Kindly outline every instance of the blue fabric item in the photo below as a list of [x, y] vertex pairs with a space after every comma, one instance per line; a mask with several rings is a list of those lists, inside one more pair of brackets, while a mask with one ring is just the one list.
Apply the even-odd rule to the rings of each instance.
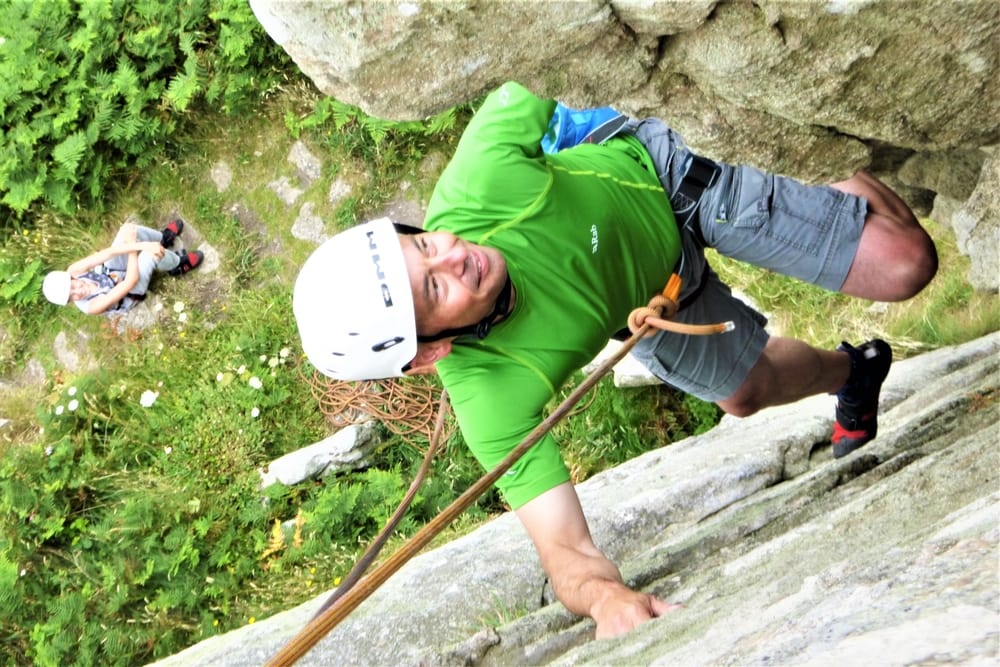
[[626, 120], [625, 116], [611, 107], [606, 107], [578, 110], [567, 107], [558, 102], [541, 143], [544, 152], [549, 154], [583, 143], [601, 143], [614, 135]]

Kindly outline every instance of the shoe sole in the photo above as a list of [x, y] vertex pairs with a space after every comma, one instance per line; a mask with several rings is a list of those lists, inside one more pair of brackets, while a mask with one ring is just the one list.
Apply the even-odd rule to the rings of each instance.
[[859, 449], [875, 438], [865, 438], [867, 439], [853, 440], [842, 440], [833, 444], [833, 454], [834, 458], [841, 458]]

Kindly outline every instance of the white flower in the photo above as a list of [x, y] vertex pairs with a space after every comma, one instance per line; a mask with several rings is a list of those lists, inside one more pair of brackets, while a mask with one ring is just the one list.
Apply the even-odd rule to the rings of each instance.
[[183, 312], [179, 314], [178, 319], [180, 323], [186, 322], [187, 318], [187, 312]]
[[252, 418], [256, 418], [260, 415], [260, 411], [258, 407], [253, 407], [251, 411], [251, 416]]
[[239, 375], [243, 375], [246, 371], [246, 367], [245, 365], [241, 365], [237, 370], [237, 374]]
[[77, 389], [75, 386], [71, 386], [67, 391], [68, 396], [73, 396], [77, 393]]
[[249, 386], [255, 389], [261, 389], [263, 385], [261, 380], [256, 376], [252, 376], [248, 382]]
[[223, 380], [224, 376], [222, 372], [219, 372], [216, 377], [216, 381], [219, 382], [220, 382]]
[[51, 456], [54, 450], [52, 446], [47, 446], [44, 451], [46, 455], [47, 456]]
[[68, 406], [67, 406], [69, 411], [75, 411], [79, 405], [79, 403], [77, 399], [73, 399], [69, 401]]
[[152, 406], [158, 398], [159, 392], [155, 392], [150, 390], [145, 390], [142, 394], [140, 399], [140, 403], [143, 407], [148, 408]]
[[172, 447], [170, 446], [165, 446], [164, 449], [165, 454], [169, 455], [172, 451]]
[[185, 307], [184, 303], [180, 301], [179, 301], [174, 304], [173, 309], [175, 313], [180, 313], [184, 311]]
[[268, 365], [269, 367], [274, 368], [279, 364], [279, 358], [277, 357], [271, 357], [268, 361]]
[[20, 574], [21, 577], [24, 577], [26, 575], [27, 571], [26, 569], [21, 569], [19, 574]]
[[55, 412], [56, 415], [60, 415], [62, 414], [64, 410], [64, 406], [60, 404], [56, 407]]
[[279, 355], [282, 359], [287, 358], [290, 353], [290, 352], [289, 348], [285, 347], [280, 350]]
[[259, 360], [261, 362], [266, 362], [267, 360], [267, 355], [260, 355]]

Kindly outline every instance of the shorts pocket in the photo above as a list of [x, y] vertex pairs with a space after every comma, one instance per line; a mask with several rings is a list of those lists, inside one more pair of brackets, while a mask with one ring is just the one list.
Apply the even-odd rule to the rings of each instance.
[[742, 167], [741, 182], [736, 209], [736, 216], [731, 222], [734, 227], [746, 229], [757, 229], [767, 223], [771, 216], [774, 193], [775, 180], [773, 175], [764, 173], [752, 168]]

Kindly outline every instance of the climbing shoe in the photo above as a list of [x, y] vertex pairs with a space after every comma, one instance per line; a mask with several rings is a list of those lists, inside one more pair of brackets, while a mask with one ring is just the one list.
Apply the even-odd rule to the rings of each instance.
[[181, 260], [179, 265], [175, 268], [169, 271], [169, 275], [176, 276], [183, 275], [196, 268], [203, 262], [204, 254], [200, 251], [189, 251], [185, 249], [180, 252]]
[[159, 243], [165, 248], [170, 248], [173, 244], [175, 239], [182, 233], [184, 226], [183, 220], [179, 218], [175, 218], [161, 231], [162, 237]]
[[865, 343], [856, 348], [843, 341], [837, 349], [845, 352], [850, 356], [851, 369], [848, 381], [837, 393], [836, 419], [832, 440], [834, 457], [840, 458], [854, 451], [876, 437], [879, 394], [881, 386], [888, 373], [892, 359], [892, 348], [882, 340], [876, 339]]

